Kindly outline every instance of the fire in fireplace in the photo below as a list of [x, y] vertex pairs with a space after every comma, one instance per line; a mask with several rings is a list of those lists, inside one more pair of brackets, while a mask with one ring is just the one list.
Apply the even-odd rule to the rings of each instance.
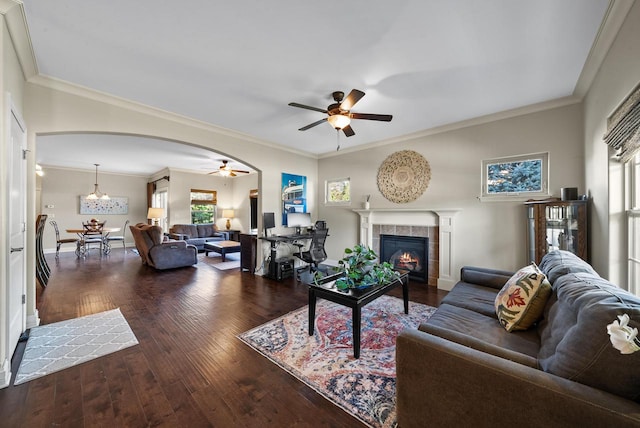
[[408, 270], [410, 278], [426, 282], [428, 277], [428, 237], [418, 237], [382, 234], [380, 237], [380, 257], [382, 261], [386, 261], [392, 264], [395, 268]]

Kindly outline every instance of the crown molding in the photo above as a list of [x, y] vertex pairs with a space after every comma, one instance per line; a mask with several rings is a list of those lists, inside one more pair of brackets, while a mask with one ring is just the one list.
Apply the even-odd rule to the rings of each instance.
[[134, 101], [119, 97], [93, 89], [41, 74], [29, 78], [28, 83], [35, 85], [104, 103], [116, 107], [155, 117], [182, 125], [199, 129], [224, 136], [241, 140], [306, 157], [317, 158], [316, 154], [313, 154], [290, 148], [245, 134], [161, 109], [153, 107]]
[[21, 6], [24, 3], [20, 0], [0, 0], [0, 13], [4, 15], [5, 13], [6, 15], [7, 11], [14, 7], [14, 6], [19, 5]]
[[[41, 163], [43, 164], [39, 164], [45, 172], [46, 175], [46, 170], [55, 170], [75, 172], [88, 173], [95, 174], [95, 168], [90, 169], [52, 165]], [[128, 177], [145, 178], [151, 177], [150, 175], [145, 173], [133, 173], [113, 172], [101, 170], [99, 175], [111, 175]]]
[[329, 158], [341, 155], [347, 153], [356, 152], [382, 146], [405, 143], [409, 141], [426, 137], [484, 124], [515, 117], [522, 116], [552, 109], [580, 103], [582, 99], [575, 96], [570, 96], [516, 108], [453, 123], [428, 129], [397, 137], [338, 151], [329, 152], [318, 156], [319, 159]]
[[0, 0], [0, 11], [4, 15], [8, 31], [21, 67], [24, 78], [27, 81], [38, 73], [37, 65], [33, 48], [26, 20], [23, 3], [22, 1], [8, 0]]
[[592, 84], [608, 52], [634, 3], [634, 0], [610, 0], [609, 5], [590, 51], [588, 55], [581, 73], [575, 86], [573, 94], [581, 99], [586, 95]]

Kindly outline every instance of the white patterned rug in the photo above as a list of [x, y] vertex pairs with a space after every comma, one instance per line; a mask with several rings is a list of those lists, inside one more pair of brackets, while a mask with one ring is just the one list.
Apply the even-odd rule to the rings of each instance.
[[22, 360], [15, 379], [14, 385], [20, 384], [120, 350], [139, 343], [119, 309], [109, 311], [46, 325], [39, 326], [31, 329]]
[[202, 260], [206, 263], [215, 268], [221, 270], [228, 270], [233, 269], [240, 268], [240, 253], [235, 253], [227, 254], [223, 263], [221, 260], [221, 256], [212, 252], [210, 256], [205, 256]]

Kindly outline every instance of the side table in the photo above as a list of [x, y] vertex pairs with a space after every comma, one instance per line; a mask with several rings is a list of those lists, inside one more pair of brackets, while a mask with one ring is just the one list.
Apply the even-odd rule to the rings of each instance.
[[228, 230], [223, 230], [229, 233], [229, 240], [238, 242], [240, 241], [240, 237], [241, 231], [239, 230], [230, 229]]

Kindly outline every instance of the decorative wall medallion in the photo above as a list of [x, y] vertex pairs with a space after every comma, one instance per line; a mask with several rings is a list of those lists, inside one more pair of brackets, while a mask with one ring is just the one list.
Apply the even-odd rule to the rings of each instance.
[[397, 203], [407, 203], [413, 201], [423, 194], [428, 187], [431, 176], [430, 166], [427, 160], [420, 154], [414, 151], [408, 150], [404, 150], [392, 154], [385, 159], [379, 168], [377, 178], [378, 187], [383, 196], [390, 201]]

